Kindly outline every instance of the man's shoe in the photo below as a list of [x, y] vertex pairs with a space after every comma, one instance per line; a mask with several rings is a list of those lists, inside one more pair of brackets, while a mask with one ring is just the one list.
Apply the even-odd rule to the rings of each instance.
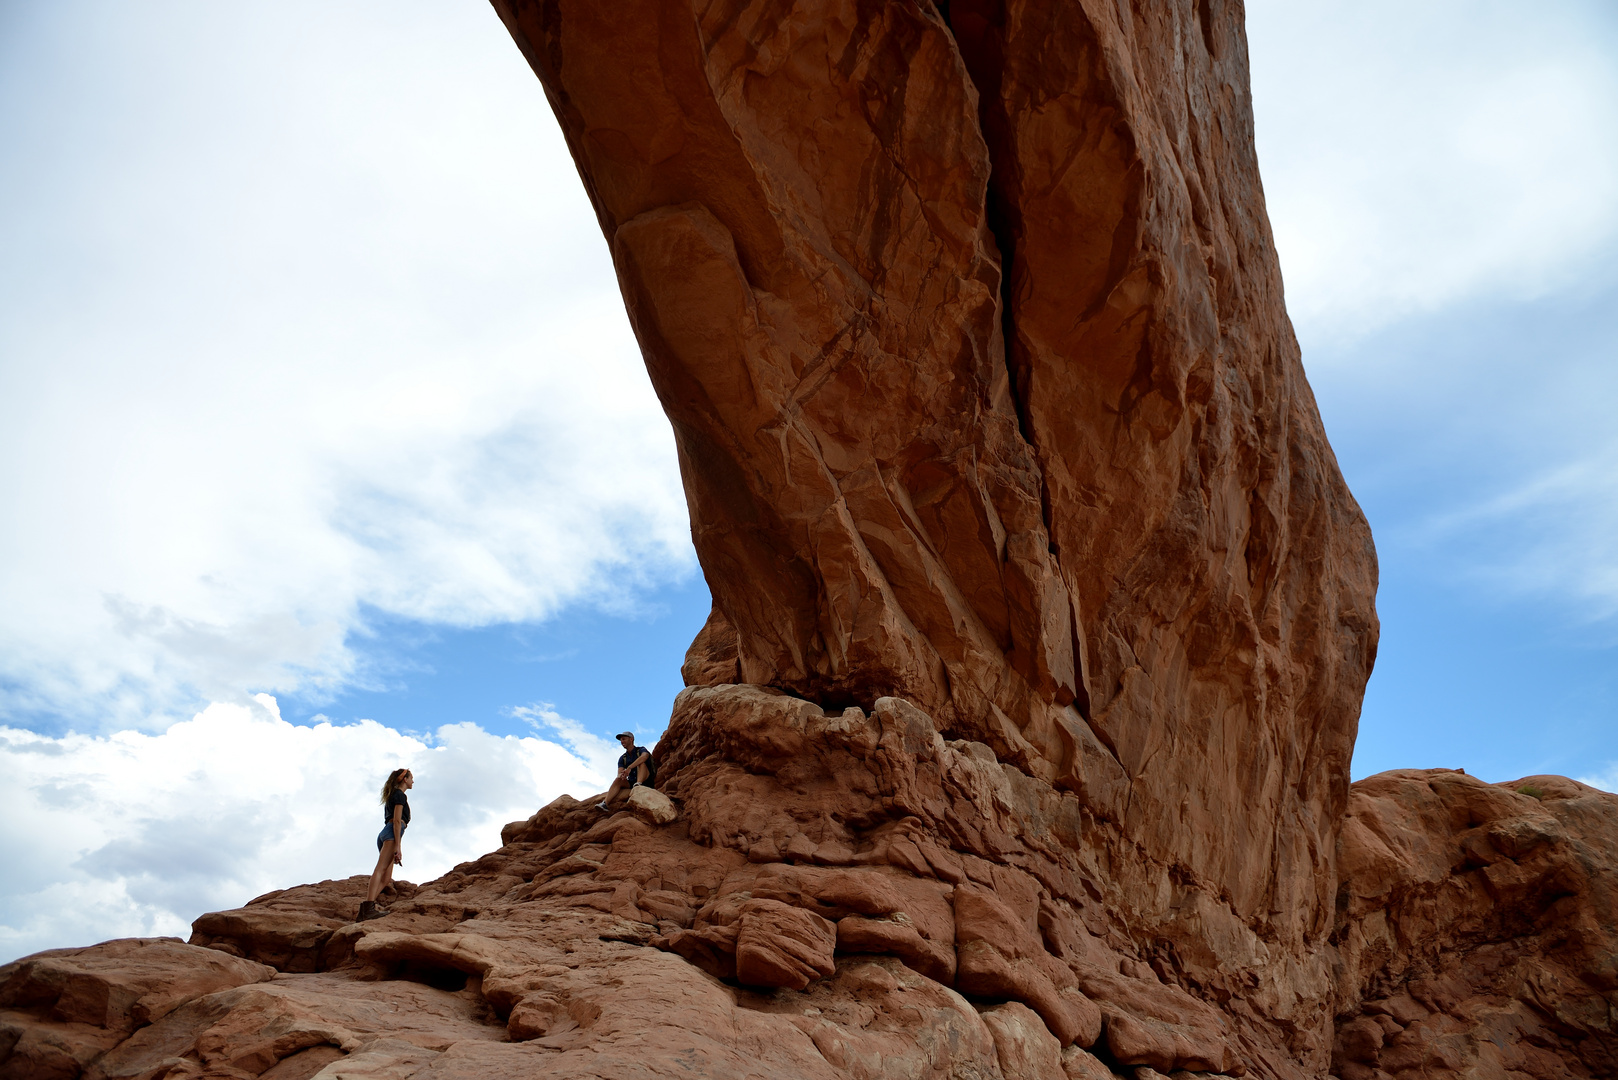
[[609, 805], [605, 802], [601, 802], [597, 804], [597, 805], [600, 810], [605, 811], [609, 811], [610, 809]]

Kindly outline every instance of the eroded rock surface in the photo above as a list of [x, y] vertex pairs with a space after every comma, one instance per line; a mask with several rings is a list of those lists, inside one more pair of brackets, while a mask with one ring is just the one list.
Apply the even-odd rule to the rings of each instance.
[[[769, 688], [727, 686], [686, 690], [660, 749], [665, 790], [679, 818], [657, 826], [628, 809], [609, 815], [566, 797], [506, 829], [503, 848], [418, 889], [406, 885], [386, 918], [330, 928], [331, 912], [356, 905], [363, 878], [290, 889], [197, 921], [196, 944], [158, 943], [150, 948], [258, 980], [253, 986], [193, 984], [182, 1002], [138, 1025], [108, 1020], [76, 1064], [93, 1077], [349, 1075], [594, 1075], [1016, 1077], [1100, 1062], [1086, 1047], [1128, 1072], [1115, 1053], [1167, 1069], [1246, 1071], [1249, 1038], [1265, 1053], [1279, 1053], [1262, 1029], [1245, 1032], [1172, 981], [1163, 982], [1104, 899], [1123, 895], [1110, 870], [1078, 855], [1085, 816], [1079, 801], [996, 761], [985, 745], [944, 740], [925, 714], [897, 698], [833, 713]], [[147, 970], [124, 942], [70, 951], [79, 968], [119, 967], [126, 982]], [[44, 1000], [21, 994], [6, 1021], [32, 1033], [49, 1014]], [[79, 1075], [34, 1068], [34, 1058], [15, 1054], [2, 1065], [8, 1076]], [[0, 986], [11, 986], [44, 956], [0, 970]], [[280, 957], [279, 973], [235, 954]]]
[[[1361, 694], [1376, 651], [1375, 557], [1367, 524], [1343, 483], [1306, 382], [1286, 313], [1254, 156], [1242, 8], [1234, 3], [989, 0], [813, 3], [495, 0], [495, 6], [546, 89], [607, 239], [650, 377], [674, 428], [696, 545], [715, 605], [683, 668], [689, 685], [768, 685], [832, 711], [900, 698], [925, 713], [948, 740], [974, 743], [1048, 792], [1074, 794], [1089, 824], [1075, 858], [1105, 861], [1124, 851], [1170, 884], [1120, 898], [1139, 931], [1183, 944], [1209, 972], [1258, 972], [1265, 1018], [1285, 1028], [1288, 1055], [1323, 1068], [1330, 1060], [1336, 838]], [[978, 988], [1038, 981], [1040, 961], [981, 946], [959, 956], [957, 977]], [[1042, 1016], [1063, 1015], [1052, 988]]]
[[[1597, 1077], [1612, 1073], [1618, 798], [1554, 777], [1495, 786], [1443, 771], [1387, 774], [1356, 784], [1344, 831], [1336, 928], [1324, 951], [1336, 979], [1315, 1004], [1329, 1013], [1325, 1062], [1298, 1053], [1299, 1033], [1275, 1018], [1300, 966], [1209, 896], [1133, 848], [1113, 845], [1081, 797], [1028, 776], [979, 743], [944, 738], [927, 714], [896, 697], [833, 712], [770, 688], [735, 685], [686, 689], [659, 748], [663, 794], [678, 816], [664, 823], [565, 797], [504, 830], [502, 848], [421, 887], [403, 885], [387, 917], [361, 924], [341, 921], [359, 903], [364, 877], [290, 889], [197, 920], [193, 941], [122, 942], [38, 955], [0, 969], [0, 1076], [11, 1077], [309, 1077], [594, 1076], [1083, 1078], [1302, 1077]], [[277, 957], [279, 971], [245, 958]]]
[[546, 88], [608, 240], [651, 378], [674, 427], [696, 544], [716, 606], [684, 669], [690, 682], [772, 685], [831, 708], [897, 695], [929, 713], [950, 736], [980, 742], [1029, 775], [1075, 793], [1125, 841], [1223, 892], [1240, 917], [1301, 955], [1331, 932], [1334, 845], [1360, 697], [1375, 652], [1375, 560], [1367, 525], [1342, 482], [1303, 374], [1286, 314], [1254, 158], [1241, 6], [1222, 2], [1088, 2], [700, 3], [496, 0], [495, 6]]
[[188, 945], [174, 939], [123, 939], [88, 948], [44, 951], [0, 968], [0, 1072], [9, 1077], [72, 1077], [142, 1027], [157, 1023], [194, 998], [273, 978], [274, 968]]
[[658, 749], [659, 782], [610, 815], [566, 796], [503, 831], [501, 849], [396, 897], [386, 918], [352, 924], [365, 879], [297, 886], [197, 920], [192, 942], [115, 942], [0, 967], [0, 1075], [7, 1077], [640, 1077], [1277, 1078], [1613, 1076], [1616, 799], [1553, 777], [1495, 786], [1444, 772], [1390, 774], [1347, 785], [1358, 706], [1376, 649], [1375, 552], [1325, 438], [1287, 321], [1255, 163], [1240, 5], [1219, 0], [836, 2], [494, 0], [549, 95], [604, 230], [652, 380], [674, 427], [697, 549], [716, 604], [682, 667], [686, 683]]
[[1341, 1080], [1450, 1075], [1549, 1078], [1618, 1075], [1618, 797], [1561, 777], [1537, 776], [1505, 784], [1489, 784], [1455, 771], [1411, 771], [1384, 773], [1355, 784], [1340, 843], [1343, 878], [1339, 893], [1340, 1013], [1333, 1062]]

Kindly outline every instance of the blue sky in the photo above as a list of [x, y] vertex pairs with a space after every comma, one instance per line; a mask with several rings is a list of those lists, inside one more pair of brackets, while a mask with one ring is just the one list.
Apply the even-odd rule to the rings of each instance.
[[1384, 628], [1377, 665], [1367, 693], [1354, 764], [1355, 777], [1393, 767], [1458, 766], [1492, 781], [1545, 772], [1597, 778], [1616, 788], [1611, 762], [1618, 756], [1618, 579], [1618, 426], [1611, 411], [1618, 400], [1618, 292], [1610, 267], [1599, 267], [1571, 293], [1512, 303], [1478, 302], [1392, 326], [1335, 353], [1326, 345], [1313, 382], [1347, 478], [1374, 526], [1382, 573], [1378, 606]]
[[[601, 782], [621, 727], [654, 739], [666, 720], [684, 649], [706, 613], [669, 434], [630, 338], [602, 240], [534, 77], [482, 1], [249, 5], [70, 1], [0, 6], [0, 411], [0, 863], [19, 868], [0, 889], [0, 957], [127, 933], [181, 933], [192, 916], [292, 881], [368, 870], [372, 782], [396, 763], [416, 767], [422, 808], [409, 872], [423, 878], [495, 845], [500, 823]], [[1618, 787], [1618, 184], [1618, 16], [1609, 4], [1249, 2], [1258, 144], [1293, 317], [1329, 434], [1378, 540], [1383, 637], [1353, 770], [1457, 765], [1493, 781], [1549, 770]]]

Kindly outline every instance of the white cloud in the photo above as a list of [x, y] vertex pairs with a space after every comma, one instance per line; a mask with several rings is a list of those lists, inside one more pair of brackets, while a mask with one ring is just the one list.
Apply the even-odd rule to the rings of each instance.
[[[1587, 623], [1618, 614], [1618, 451], [1608, 436], [1613, 400], [1609, 305], [1618, 258], [1618, 10], [1597, 0], [1531, 6], [1495, 0], [1375, 0], [1350, 6], [1314, 0], [1251, 0], [1247, 6], [1258, 152], [1292, 315], [1324, 410], [1362, 441], [1345, 459], [1370, 510], [1383, 554], [1434, 556], [1429, 574], [1486, 594], [1548, 600]], [[1369, 454], [1362, 443], [1370, 431], [1385, 445]]]
[[1480, 294], [1520, 300], [1567, 286], [1612, 249], [1618, 230], [1618, 24], [1609, 4], [1593, 2], [1527, 6], [1502, 0], [1425, 0], [1420, 5], [1383, 0], [1347, 5], [1317, 0], [1251, 0], [1247, 7], [1260, 159], [1291, 311], [1306, 342], [1351, 336]]
[[637, 586], [686, 575], [694, 568], [671, 434], [639, 361], [599, 229], [536, 80], [486, 4], [217, 5], [52, 5], [9, 15], [0, 59], [0, 375], [0, 703], [0, 710], [54, 713], [99, 730], [157, 724], [204, 701], [339, 684], [357, 672], [350, 643], [366, 609], [460, 626], [543, 617], [572, 602], [625, 603]]
[[0, 866], [0, 962], [41, 949], [134, 935], [189, 934], [189, 922], [204, 911], [238, 906], [258, 894], [297, 883], [370, 872], [375, 863], [374, 836], [382, 825], [379, 788], [390, 769], [406, 765], [417, 775], [401, 877], [421, 883], [499, 846], [499, 829], [566, 792], [581, 798], [604, 789], [611, 774], [611, 747], [544, 705], [526, 711], [551, 737], [495, 737], [473, 724], [447, 725], [430, 736], [410, 736], [371, 721], [348, 725], [296, 726], [281, 720], [274, 698], [262, 695], [249, 704], [216, 704], [157, 735], [125, 730], [109, 736], [68, 735], [60, 739], [0, 726]]
[[[99, 731], [160, 724], [204, 701], [341, 685], [361, 674], [353, 644], [366, 610], [459, 625], [544, 617], [575, 601], [623, 603], [635, 589], [694, 569], [671, 437], [637, 357], [596, 222], [535, 80], [493, 13], [480, 3], [197, 5], [156, 1], [138, 6], [60, 3], [7, 13], [0, 52], [0, 346], [0, 712], [58, 715]], [[1594, 3], [1534, 7], [1458, 0], [1349, 6], [1257, 0], [1248, 6], [1261, 156], [1293, 311], [1305, 336], [1353, 332], [1483, 291], [1530, 294], [1575, 273], [1618, 229], [1618, 77], [1610, 12]]]
[[539, 702], [531, 705], [514, 707], [508, 710], [509, 715], [522, 720], [538, 733], [542, 734], [548, 731], [558, 737], [599, 776], [609, 778], [616, 774], [617, 760], [624, 751], [618, 741], [593, 734], [577, 721], [560, 715], [551, 703]]
[[1579, 782], [1612, 793], [1618, 793], [1618, 761], [1608, 762], [1604, 771], [1591, 776], [1583, 776], [1574, 778]]

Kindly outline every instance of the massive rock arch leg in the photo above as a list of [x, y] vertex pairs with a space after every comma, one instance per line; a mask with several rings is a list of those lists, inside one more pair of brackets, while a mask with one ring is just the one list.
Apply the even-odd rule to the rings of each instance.
[[[688, 669], [781, 690], [832, 708], [898, 695], [928, 712], [946, 735], [980, 742], [1027, 775], [1075, 794], [1106, 831], [1299, 964], [1281, 997], [1318, 1000], [1327, 979], [1320, 950], [1333, 925], [1335, 826], [1347, 803], [1347, 759], [1376, 641], [1374, 548], [1325, 438], [1288, 322], [1254, 159], [1241, 13], [1225, 5], [1001, 2], [600, 5], [496, 0], [504, 20], [545, 85], [613, 249], [632, 321], [678, 439], [697, 549], [715, 597], [715, 617]], [[703, 662], [713, 647], [737, 653], [736, 675]], [[1297, 1027], [1325, 1030], [1319, 1009]]]

